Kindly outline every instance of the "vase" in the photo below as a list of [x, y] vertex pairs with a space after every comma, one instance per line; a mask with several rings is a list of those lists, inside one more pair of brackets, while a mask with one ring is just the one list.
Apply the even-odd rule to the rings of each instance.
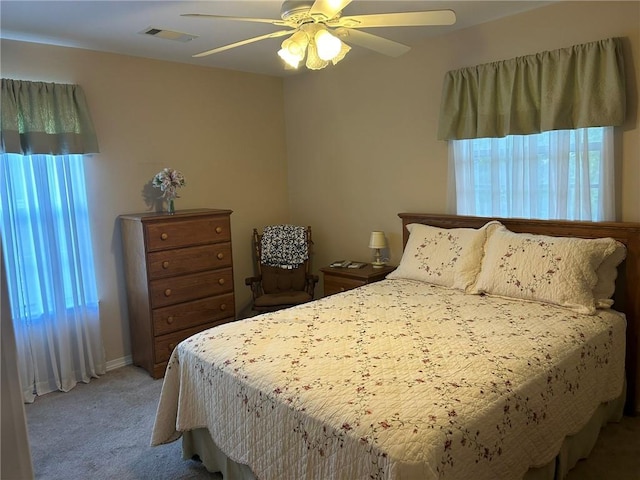
[[168, 210], [167, 210], [170, 215], [173, 215], [175, 212], [174, 198], [169, 198], [168, 201]]

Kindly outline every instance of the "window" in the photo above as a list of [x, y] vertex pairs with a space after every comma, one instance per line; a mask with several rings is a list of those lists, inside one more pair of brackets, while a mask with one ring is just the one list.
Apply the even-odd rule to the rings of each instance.
[[54, 156], [41, 155], [27, 156], [8, 154], [2, 158], [5, 193], [0, 206], [6, 254], [13, 258], [7, 258], [7, 265], [15, 265], [14, 275], [19, 277], [18, 283], [8, 281], [11, 298], [16, 300], [14, 317], [33, 319], [54, 312], [56, 300], [62, 301], [67, 310], [85, 302], [97, 305], [97, 300], [85, 186], [82, 155]]
[[87, 382], [105, 371], [104, 351], [101, 338], [100, 320], [84, 173], [85, 154], [99, 152], [97, 140], [82, 88], [78, 85], [27, 81], [2, 78], [0, 92], [2, 100], [0, 131], [0, 225], [9, 296], [24, 400], [31, 403], [37, 395], [56, 390], [69, 391], [79, 381]]
[[100, 333], [99, 311], [83, 164], [86, 160], [83, 155], [36, 155], [2, 154], [0, 158], [1, 167], [0, 220], [9, 294], [25, 400], [33, 401], [34, 393], [39, 395], [58, 389], [66, 392], [78, 381], [88, 381], [92, 377], [104, 372], [104, 355]]
[[572, 130], [559, 130], [530, 135], [515, 135], [498, 138], [451, 140], [451, 151], [455, 177], [457, 214], [485, 216], [597, 221], [614, 220], [613, 165], [613, 127], [592, 127]]

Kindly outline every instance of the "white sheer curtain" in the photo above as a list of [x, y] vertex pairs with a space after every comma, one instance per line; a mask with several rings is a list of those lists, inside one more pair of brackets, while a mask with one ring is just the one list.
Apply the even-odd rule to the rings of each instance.
[[615, 220], [613, 136], [613, 127], [592, 127], [573, 130], [559, 130], [530, 135], [514, 135], [501, 138], [490, 138], [451, 140], [450, 159], [454, 171], [457, 213], [466, 215], [596, 221]]
[[32, 155], [4, 154], [0, 156], [1, 168], [0, 218], [8, 286], [18, 353], [18, 361], [25, 402], [32, 402], [36, 396], [56, 390], [68, 391], [80, 381], [87, 382], [105, 371], [105, 362], [100, 330], [99, 311], [89, 224], [82, 155]]

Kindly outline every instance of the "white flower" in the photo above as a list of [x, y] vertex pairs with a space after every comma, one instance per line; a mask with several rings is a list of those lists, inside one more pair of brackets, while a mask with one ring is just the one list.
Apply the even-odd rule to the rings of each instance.
[[183, 187], [185, 184], [185, 179], [183, 175], [180, 171], [169, 168], [165, 168], [156, 174], [152, 181], [152, 185], [157, 188], [160, 188], [163, 193], [162, 196], [166, 199], [173, 199], [178, 197], [177, 193], [177, 189]]

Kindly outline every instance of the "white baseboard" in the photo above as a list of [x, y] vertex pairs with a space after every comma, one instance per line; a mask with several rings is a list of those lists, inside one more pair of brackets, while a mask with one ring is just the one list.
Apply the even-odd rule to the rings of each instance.
[[131, 354], [126, 356], [112, 360], [106, 362], [106, 371], [108, 371], [123, 367], [132, 364], [132, 358]]

